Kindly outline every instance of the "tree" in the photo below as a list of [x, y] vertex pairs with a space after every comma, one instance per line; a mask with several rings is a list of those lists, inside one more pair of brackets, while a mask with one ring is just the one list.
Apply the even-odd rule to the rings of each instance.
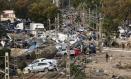
[[119, 23], [117, 23], [112, 20], [113, 18], [109, 16], [108, 17], [104, 17], [102, 27], [102, 31], [105, 37], [105, 41], [107, 42], [108, 46], [111, 46], [111, 41], [113, 41], [112, 37], [114, 36], [118, 36], [118, 27]]
[[4, 29], [5, 28], [0, 25], [0, 38], [2, 38], [2, 37], [7, 35], [6, 30]]
[[29, 10], [29, 14], [31, 19], [37, 22], [47, 23], [48, 18], [52, 19], [50, 20], [55, 19], [53, 18], [57, 15], [58, 9], [54, 4], [52, 4], [50, 0], [38, 0], [34, 2], [30, 5]]
[[15, 0], [0, 0], [0, 12], [2, 12], [4, 10], [8, 10], [13, 9]]
[[131, 7], [130, 9], [131, 5], [131, 0], [102, 0], [103, 7], [102, 8], [102, 9], [104, 16], [109, 16], [113, 18], [111, 19], [115, 22], [120, 24], [124, 22], [123, 21], [125, 22], [127, 20], [131, 20]]
[[8, 0], [0, 0], [0, 5], [1, 3], [0, 8], [0, 10], [3, 10], [9, 8], [9, 4]]
[[102, 0], [102, 7], [101, 9], [104, 17], [103, 20], [104, 18], [103, 23], [103, 31], [106, 37], [106, 39], [109, 45], [111, 44], [109, 44], [114, 33], [115, 33], [116, 37], [118, 34], [118, 26], [122, 25], [126, 22], [125, 21], [131, 20], [131, 8], [130, 10], [131, 4], [131, 0]]
[[78, 11], [86, 13], [84, 12], [87, 12], [89, 16], [88, 17], [87, 22], [90, 27], [96, 28], [97, 24], [97, 19], [98, 15], [100, 12], [100, 5], [101, 7], [100, 1], [102, 0], [72, 0], [73, 7], [75, 7]]
[[69, 66], [71, 66], [71, 76], [75, 77], [73, 78], [76, 79], [85, 79], [86, 77], [86, 75], [81, 68], [81, 66], [76, 65], [73, 63]]
[[61, 1], [60, 4], [60, 8], [67, 8], [69, 5], [69, 0], [59, 0]]
[[22, 61], [17, 63], [18, 64], [18, 68], [22, 70], [23, 72], [23, 70], [27, 65], [27, 64], [23, 59]]
[[15, 12], [17, 16], [17, 17], [22, 18], [26, 18], [28, 15], [28, 8], [31, 3], [30, 0], [16, 0], [15, 3]]
[[103, 3], [102, 10], [105, 21], [104, 19], [104, 27], [103, 25], [104, 29], [105, 30], [107, 31], [105, 32], [109, 32], [109, 33], [113, 31], [116, 31], [119, 25], [121, 25], [127, 20], [131, 20], [131, 8], [130, 10], [131, 4], [131, 0], [102, 0], [102, 5]]
[[0, 14], [1, 14], [3, 10], [7, 9], [8, 5], [6, 0], [0, 0]]
[[96, 4], [98, 9], [98, 6], [100, 6], [100, 0], [72, 0], [72, 3], [73, 7], [77, 8], [78, 6], [82, 4], [86, 4], [85, 8], [87, 8], [85, 9], [91, 8], [91, 10], [96, 8]]

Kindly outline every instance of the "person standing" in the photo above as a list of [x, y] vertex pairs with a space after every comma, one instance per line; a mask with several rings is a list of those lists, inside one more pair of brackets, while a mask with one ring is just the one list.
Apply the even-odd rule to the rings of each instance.
[[125, 47], [124, 43], [122, 43], [122, 49], [126, 48]]
[[92, 42], [89, 46], [89, 54], [96, 54], [96, 47]]
[[109, 59], [110, 59], [110, 62], [112, 62], [113, 56], [111, 55]]
[[109, 58], [109, 56], [107, 52], [105, 58], [106, 58], [106, 62], [108, 62]]

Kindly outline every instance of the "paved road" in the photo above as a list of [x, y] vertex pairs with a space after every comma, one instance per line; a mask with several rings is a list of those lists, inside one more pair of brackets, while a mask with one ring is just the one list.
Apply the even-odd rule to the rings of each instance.
[[131, 50], [127, 49], [117, 48], [103, 48], [103, 51], [107, 51], [118, 52], [131, 52]]

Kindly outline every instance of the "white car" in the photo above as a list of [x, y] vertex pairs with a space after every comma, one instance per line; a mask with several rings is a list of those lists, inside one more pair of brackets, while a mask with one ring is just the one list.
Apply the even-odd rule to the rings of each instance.
[[29, 65], [36, 64], [42, 62], [50, 62], [55, 65], [57, 66], [57, 60], [55, 59], [48, 59], [44, 58], [40, 58], [35, 60], [32, 62], [33, 63]]
[[31, 64], [33, 65], [29, 65], [23, 69], [26, 71], [28, 72], [26, 73], [33, 72], [38, 72], [42, 71], [49, 72], [47, 71], [56, 69], [56, 66], [50, 62], [38, 62], [40, 63]]

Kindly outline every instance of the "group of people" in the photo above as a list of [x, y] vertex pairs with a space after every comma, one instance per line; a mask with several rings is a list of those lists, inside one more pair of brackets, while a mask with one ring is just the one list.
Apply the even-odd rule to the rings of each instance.
[[96, 54], [96, 45], [92, 43], [90, 44], [89, 45], [89, 55], [92, 54]]
[[93, 53], [95, 56], [96, 52], [96, 49], [97, 51], [96, 46], [94, 43], [90, 43], [86, 45], [83, 45], [83, 51], [82, 52], [86, 54], [92, 55]]

